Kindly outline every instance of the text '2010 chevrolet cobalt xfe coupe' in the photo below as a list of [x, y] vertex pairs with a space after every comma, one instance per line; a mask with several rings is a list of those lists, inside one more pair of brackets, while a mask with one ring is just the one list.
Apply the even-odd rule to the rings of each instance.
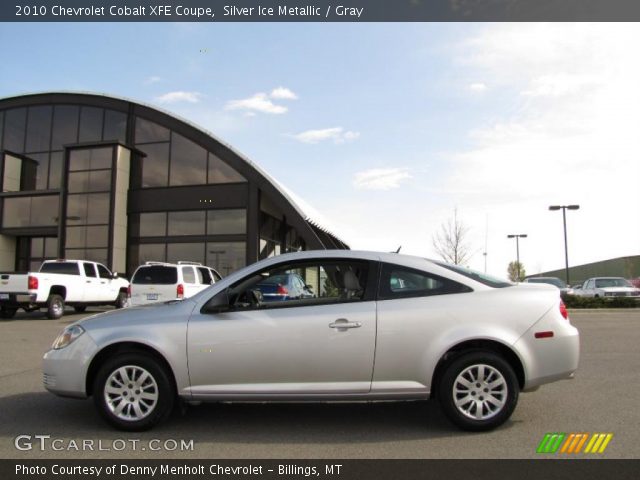
[[[345, 251], [306, 251], [269, 258], [237, 271], [191, 298], [95, 315], [66, 327], [45, 355], [43, 362], [45, 388], [58, 395], [84, 398], [92, 395], [99, 411], [109, 423], [123, 430], [146, 430], [167, 417], [177, 401], [357, 401], [438, 399], [447, 418], [465, 430], [487, 430], [499, 426], [511, 416], [521, 391], [533, 390], [543, 384], [572, 377], [579, 363], [579, 334], [571, 324], [557, 288], [543, 284], [511, 284], [461, 267], [398, 254]], [[260, 287], [272, 276], [297, 274], [305, 284], [305, 295], [288, 295], [286, 301], [266, 302]]]

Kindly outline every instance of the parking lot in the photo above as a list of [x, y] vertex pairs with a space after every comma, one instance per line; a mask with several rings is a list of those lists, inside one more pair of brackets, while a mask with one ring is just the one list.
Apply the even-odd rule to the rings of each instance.
[[[523, 394], [512, 419], [496, 431], [479, 434], [459, 432], [442, 417], [436, 402], [337, 404], [214, 404], [190, 407], [151, 432], [128, 434], [112, 430], [99, 417], [91, 401], [58, 398], [46, 392], [41, 383], [40, 359], [64, 325], [83, 317], [69, 313], [59, 321], [49, 320], [41, 314], [20, 312], [14, 320], [0, 322], [0, 458], [7, 458], [282, 458], [533, 458], [538, 445], [547, 432], [613, 433], [614, 437], [605, 452], [599, 455], [579, 454], [584, 458], [640, 458], [640, 410], [637, 405], [640, 380], [640, 309], [632, 310], [570, 311], [572, 323], [580, 329], [582, 346], [581, 366], [575, 379], [545, 386], [536, 392]], [[34, 441], [32, 450], [20, 451], [14, 445], [14, 439], [20, 435], [51, 435], [44, 450]], [[84, 441], [92, 441], [94, 449], [78, 452], [74, 446]], [[192, 444], [192, 448], [180, 449], [181, 440]], [[57, 450], [51, 449], [51, 440], [58, 439]]]

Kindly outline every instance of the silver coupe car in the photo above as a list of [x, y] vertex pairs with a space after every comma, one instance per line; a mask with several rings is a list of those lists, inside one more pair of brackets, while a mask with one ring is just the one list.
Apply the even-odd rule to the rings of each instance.
[[[92, 396], [100, 413], [114, 427], [131, 431], [148, 429], [167, 417], [177, 401], [358, 401], [438, 399], [446, 416], [458, 427], [468, 430], [487, 430], [499, 426], [512, 415], [520, 392], [533, 390], [543, 384], [572, 377], [579, 361], [579, 332], [571, 325], [557, 288], [544, 284], [512, 284], [458, 266], [397, 254], [331, 250], [299, 252], [272, 257], [237, 271], [190, 298], [94, 315], [65, 328], [43, 359], [44, 386], [57, 395], [85, 398]], [[278, 302], [266, 302], [260, 287], [269, 277], [294, 274], [301, 277], [311, 294]]]

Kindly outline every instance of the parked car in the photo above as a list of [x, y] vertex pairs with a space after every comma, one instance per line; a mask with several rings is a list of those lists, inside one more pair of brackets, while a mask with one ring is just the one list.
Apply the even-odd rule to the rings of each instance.
[[627, 280], [621, 277], [594, 277], [585, 281], [582, 287], [579, 291], [579, 295], [587, 297], [602, 297], [606, 298], [613, 297], [635, 297], [640, 298], [640, 289], [635, 287]]
[[148, 262], [138, 267], [132, 277], [130, 291], [130, 304], [133, 306], [179, 299], [188, 298], [208, 287], [221, 279], [220, 274], [214, 269], [195, 262], [180, 261], [176, 264], [161, 262]]
[[306, 298], [312, 298], [315, 296], [312, 286], [305, 283], [302, 277], [296, 273], [286, 273], [279, 275], [274, 275], [267, 277], [256, 285], [262, 296], [264, 302], [275, 301], [283, 301]]
[[[212, 401], [354, 401], [438, 399], [448, 419], [464, 430], [487, 430], [499, 426], [513, 414], [520, 392], [533, 391], [543, 384], [573, 377], [579, 363], [579, 332], [571, 325], [557, 288], [544, 284], [514, 284], [457, 266], [404, 255], [336, 250], [298, 252], [272, 257], [235, 272], [192, 297], [156, 305], [97, 315], [66, 327], [43, 358], [44, 386], [57, 395], [84, 398], [92, 395], [98, 411], [112, 426], [129, 431], [148, 429], [167, 417], [178, 399], [189, 402]], [[260, 301], [259, 286], [267, 278], [299, 272], [314, 289], [317, 296], [274, 302]]]
[[17, 273], [0, 273], [0, 317], [5, 318], [12, 318], [18, 309], [22, 308], [28, 312], [43, 308], [47, 308], [47, 316], [53, 320], [63, 316], [66, 305], [73, 306], [78, 313], [84, 311], [87, 306], [104, 305], [112, 305], [118, 308], [126, 307], [129, 282], [123, 278], [119, 278], [117, 273], [112, 273], [103, 264], [82, 260], [48, 260], [42, 263], [39, 272]]
[[574, 294], [574, 289], [566, 284], [564, 281], [557, 277], [551, 277], [531, 276], [533, 277], [528, 277], [523, 280], [524, 283], [543, 283], [553, 285], [560, 289], [561, 293], [568, 294]]

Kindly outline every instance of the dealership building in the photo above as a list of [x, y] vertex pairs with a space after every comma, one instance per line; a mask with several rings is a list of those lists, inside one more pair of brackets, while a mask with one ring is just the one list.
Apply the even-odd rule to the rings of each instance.
[[209, 133], [196, 126], [163, 111], [125, 99], [83, 93], [41, 93], [0, 99], [0, 271], [35, 270], [44, 259], [69, 258], [95, 260], [129, 276], [139, 264], [149, 261], [195, 261], [214, 267], [224, 275], [254, 261], [284, 252], [310, 249], [349, 248], [345, 243], [317, 223], [292, 199], [292, 195], [255, 164]]

